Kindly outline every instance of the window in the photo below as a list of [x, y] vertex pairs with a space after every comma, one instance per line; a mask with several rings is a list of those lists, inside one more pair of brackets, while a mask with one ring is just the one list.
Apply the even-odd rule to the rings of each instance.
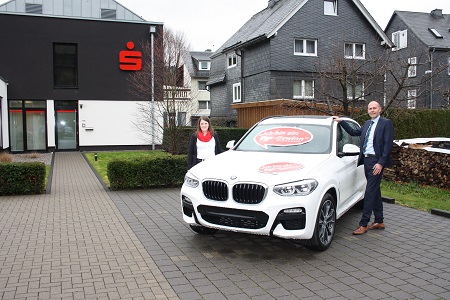
[[364, 100], [364, 83], [360, 83], [352, 84], [351, 82], [347, 82], [347, 98], [350, 100], [355, 99], [360, 100]]
[[210, 70], [210, 62], [206, 61], [200, 61], [199, 64], [199, 70]]
[[207, 81], [199, 81], [198, 84], [198, 90], [207, 90], [207, 84], [206, 86]]
[[297, 80], [293, 82], [293, 98], [296, 99], [310, 99], [314, 98], [314, 81], [312, 80]]
[[233, 102], [241, 102], [241, 83], [235, 83], [237, 84], [233, 84]]
[[448, 74], [450, 77], [450, 56], [448, 59]]
[[365, 44], [357, 43], [346, 43], [344, 44], [345, 52], [345, 58], [364, 59], [365, 59]]
[[25, 3], [25, 11], [26, 13], [35, 14], [42, 14], [42, 4], [39, 4]]
[[443, 37], [436, 29], [432, 28], [428, 28], [429, 31], [433, 33], [433, 35], [437, 38], [443, 38]]
[[417, 65], [417, 58], [415, 57], [410, 57], [412, 58], [408, 58], [408, 77], [416, 77], [417, 73], [417, 69], [416, 71]]
[[210, 105], [209, 101], [198, 101], [199, 105], [199, 109], [210, 109]]
[[101, 18], [104, 19], [116, 19], [116, 10], [114, 9], [101, 9]]
[[178, 112], [177, 117], [177, 125], [180, 126], [185, 126], [187, 125], [186, 120], [187, 113], [185, 112]]
[[235, 67], [237, 64], [237, 56], [236, 54], [232, 54], [228, 56], [228, 68]]
[[337, 15], [337, 0], [324, 0], [324, 14], [327, 15]]
[[54, 83], [54, 87], [78, 87], [77, 76], [77, 44], [54, 44]]
[[415, 109], [416, 107], [416, 101], [417, 93], [415, 89], [413, 90], [408, 90], [408, 92], [407, 99], [408, 97], [407, 104], [407, 108], [410, 109]]
[[395, 47], [392, 48], [392, 51], [396, 51], [407, 47], [407, 30], [402, 30], [404, 31], [399, 31], [392, 33], [392, 40], [395, 46]]
[[309, 39], [295, 39], [294, 52], [295, 55], [300, 55], [317, 56], [317, 40]]

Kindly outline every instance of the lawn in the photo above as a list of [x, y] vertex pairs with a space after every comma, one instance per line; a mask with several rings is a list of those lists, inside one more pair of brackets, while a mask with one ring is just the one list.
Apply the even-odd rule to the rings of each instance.
[[[136, 151], [114, 152], [104, 152], [88, 153], [84, 153], [85, 156], [96, 171], [101, 178], [108, 188], [110, 184], [107, 175], [107, 166], [108, 162], [114, 159], [123, 160], [132, 160], [137, 158], [148, 157], [158, 157], [171, 156], [166, 152], [157, 150], [155, 151]], [[95, 158], [95, 154], [97, 154], [97, 161]]]
[[[402, 183], [387, 181], [383, 180], [381, 187], [382, 195], [391, 198], [395, 198], [395, 203], [406, 206], [425, 211], [431, 211], [432, 208], [448, 211], [450, 211], [450, 191], [433, 187], [422, 186], [414, 183]], [[107, 176], [107, 165], [110, 160], [117, 159], [133, 159], [146, 156], [153, 157], [165, 156], [170, 155], [163, 151], [128, 151], [124, 152], [98, 152], [97, 161], [95, 161], [94, 153], [86, 153], [84, 154], [107, 186], [109, 186], [109, 182]]]

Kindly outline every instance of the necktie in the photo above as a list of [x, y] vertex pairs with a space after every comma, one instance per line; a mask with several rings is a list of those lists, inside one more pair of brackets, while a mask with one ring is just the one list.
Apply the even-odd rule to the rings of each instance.
[[363, 153], [365, 153], [368, 142], [369, 136], [369, 134], [371, 130], [371, 128], [374, 123], [374, 121], [371, 121], [368, 129], [366, 132], [365, 138], [363, 146]]

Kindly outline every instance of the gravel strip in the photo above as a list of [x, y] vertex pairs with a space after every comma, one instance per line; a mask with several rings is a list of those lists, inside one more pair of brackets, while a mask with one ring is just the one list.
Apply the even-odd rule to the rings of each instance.
[[52, 158], [53, 154], [53, 152], [49, 152], [51, 153], [37, 153], [17, 154], [13, 154], [13, 162], [42, 162], [46, 165], [51, 165]]

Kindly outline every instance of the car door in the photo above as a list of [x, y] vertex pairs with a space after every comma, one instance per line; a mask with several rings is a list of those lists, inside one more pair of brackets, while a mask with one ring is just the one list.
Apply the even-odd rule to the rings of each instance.
[[[363, 196], [365, 185], [365, 180], [363, 166], [357, 167], [358, 155], [352, 156], [344, 156], [339, 158], [340, 170], [338, 179], [339, 181], [340, 205], [338, 207], [338, 215], [340, 210], [347, 210], [349, 206], [353, 205], [355, 201], [359, 200]], [[344, 144], [352, 144], [359, 147], [360, 143], [360, 139], [359, 136], [350, 136], [341, 126], [337, 125], [337, 132], [336, 136], [337, 148], [338, 153], [342, 152]], [[347, 123], [356, 129], [359, 125], [352, 122]]]

